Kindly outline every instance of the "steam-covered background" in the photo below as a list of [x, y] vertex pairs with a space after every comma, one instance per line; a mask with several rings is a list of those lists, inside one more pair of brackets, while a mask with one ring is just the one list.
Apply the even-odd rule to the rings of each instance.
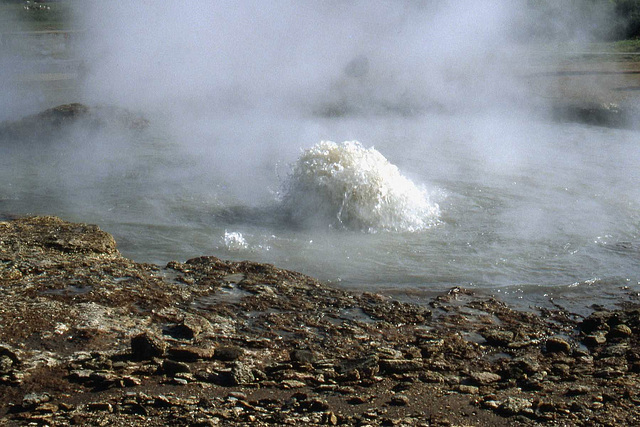
[[[533, 292], [638, 283], [640, 193], [637, 187], [640, 152], [635, 131], [554, 122], [554, 109], [563, 99], [558, 90], [560, 78], [545, 73], [566, 59], [567, 52], [582, 52], [592, 40], [613, 37], [624, 26], [611, 1], [358, 1], [74, 2], [72, 27], [82, 31], [64, 46], [72, 52], [65, 60], [46, 52], [26, 58], [6, 50], [1, 57], [3, 94], [0, 99], [0, 120], [14, 120], [62, 102], [78, 101], [98, 109], [90, 123], [81, 121], [28, 141], [2, 140], [0, 214], [47, 213], [78, 221], [97, 223], [115, 235], [124, 254], [139, 260], [162, 263], [204, 254], [269, 262], [353, 286], [428, 289], [460, 285]], [[296, 159], [321, 140], [359, 140], [364, 148], [373, 147], [420, 189], [439, 214], [429, 227], [416, 231], [350, 227], [328, 221], [292, 221], [305, 213], [282, 212]], [[76, 63], [74, 86], [51, 97], [39, 87], [27, 88], [20, 76], [61, 64]], [[150, 125], [142, 130], [125, 126], [113, 116], [143, 117]], [[347, 151], [326, 161], [339, 163]], [[583, 87], [586, 94], [597, 93], [597, 87]]]

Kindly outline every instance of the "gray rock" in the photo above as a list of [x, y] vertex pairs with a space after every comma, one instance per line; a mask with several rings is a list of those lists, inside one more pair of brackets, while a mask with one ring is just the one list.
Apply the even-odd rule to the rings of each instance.
[[384, 372], [391, 373], [401, 373], [412, 372], [417, 371], [422, 369], [424, 365], [421, 359], [413, 359], [409, 360], [403, 359], [381, 359], [379, 362], [380, 370]]
[[504, 415], [511, 416], [511, 415], [524, 414], [532, 412], [531, 408], [532, 404], [530, 400], [523, 398], [509, 397], [501, 403], [497, 409], [498, 412]]
[[44, 403], [50, 401], [51, 397], [48, 393], [28, 393], [23, 397], [22, 404], [22, 408], [34, 408], [39, 405]]
[[371, 355], [371, 356], [353, 360], [345, 360], [335, 367], [337, 372], [345, 377], [345, 379], [353, 379], [370, 378], [376, 375], [380, 369], [378, 355]]
[[490, 372], [472, 372], [470, 375], [471, 379], [478, 385], [487, 385], [501, 380], [502, 379], [500, 375]]
[[1, 355], [3, 356], [0, 356], [0, 374], [5, 374], [10, 372], [14, 364], [13, 360], [9, 357], [5, 355]]
[[290, 360], [295, 362], [312, 364], [316, 362], [318, 358], [314, 352], [307, 350], [303, 350], [297, 349], [290, 352]]
[[249, 367], [244, 364], [240, 362], [236, 362], [232, 368], [230, 374], [230, 378], [232, 385], [240, 385], [249, 384], [255, 382], [255, 378], [252, 371]]

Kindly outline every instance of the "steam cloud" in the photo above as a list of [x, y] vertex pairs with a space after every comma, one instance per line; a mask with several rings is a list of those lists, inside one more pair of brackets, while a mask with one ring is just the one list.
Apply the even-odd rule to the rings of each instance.
[[549, 29], [548, 17], [530, 14], [525, 2], [504, 0], [427, 2], [353, 1], [301, 2], [291, 1], [265, 2], [247, 0], [208, 2], [90, 2], [78, 10], [81, 24], [90, 33], [84, 54], [90, 69], [85, 94], [89, 102], [105, 102], [133, 108], [171, 110], [173, 114], [184, 112], [187, 116], [201, 112], [259, 109], [289, 113], [313, 110], [323, 103], [352, 104], [359, 109], [374, 109], [376, 105], [409, 105], [417, 108], [437, 106], [444, 108], [486, 108], [524, 94], [514, 78], [514, 63], [527, 57], [514, 50], [517, 41], [539, 32], [561, 33], [556, 27], [564, 28], [567, 37], [580, 37], [576, 25], [568, 26], [564, 19]]
[[[247, 181], [267, 182], [271, 192], [277, 189], [273, 164], [289, 165], [301, 151], [323, 139], [338, 140], [357, 139], [370, 146], [381, 142], [348, 129], [329, 128], [313, 118], [345, 114], [370, 115], [392, 114], [407, 115], [423, 112], [466, 114], [511, 111], [514, 106], [528, 107], [529, 89], [518, 76], [527, 60], [525, 41], [538, 34], [555, 34], [571, 40], [588, 38], [588, 27], [570, 21], [572, 8], [556, 7], [552, 29], [549, 16], [539, 16], [523, 1], [488, 0], [430, 2], [352, 1], [337, 0], [318, 2], [276, 1], [156, 2], [145, 0], [134, 2], [85, 2], [76, 10], [79, 26], [87, 31], [86, 42], [79, 51], [87, 66], [82, 100], [90, 104], [112, 104], [143, 112], [166, 125], [173, 138], [203, 158], [215, 159], [216, 177], [207, 177], [221, 182], [242, 200], [269, 197]], [[240, 172], [247, 180], [226, 179]]]

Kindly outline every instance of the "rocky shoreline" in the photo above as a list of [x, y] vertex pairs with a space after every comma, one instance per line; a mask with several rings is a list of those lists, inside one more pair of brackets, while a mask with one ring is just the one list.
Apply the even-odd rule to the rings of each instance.
[[386, 425], [637, 425], [640, 421], [640, 306], [630, 303], [615, 311], [596, 311], [584, 319], [561, 310], [516, 311], [494, 298], [455, 288], [425, 304], [404, 304], [384, 295], [350, 292], [330, 287], [304, 275], [263, 264], [225, 261], [209, 256], [161, 266], [137, 263], [121, 256], [111, 235], [92, 225], [69, 223], [54, 217], [32, 217], [0, 222], [0, 369], [0, 418], [5, 425]]

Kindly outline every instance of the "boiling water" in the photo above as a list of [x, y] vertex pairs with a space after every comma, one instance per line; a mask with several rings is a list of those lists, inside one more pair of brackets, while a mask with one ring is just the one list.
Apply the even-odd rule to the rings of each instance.
[[380, 231], [417, 232], [429, 228], [437, 223], [439, 212], [438, 205], [429, 201], [428, 191], [417, 186], [410, 180], [400, 174], [397, 167], [391, 164], [374, 148], [365, 149], [358, 141], [349, 141], [339, 144], [329, 141], [323, 141], [304, 152], [297, 161], [285, 183], [285, 189], [282, 199], [282, 208], [293, 222], [318, 226], [326, 226], [375, 232]]
[[[259, 117], [229, 118], [192, 137], [202, 143], [181, 140], [152, 120], [150, 129], [136, 133], [104, 129], [73, 129], [52, 141], [2, 143], [0, 161], [0, 212], [5, 215], [52, 214], [70, 220], [97, 224], [114, 235], [123, 254], [135, 260], [162, 264], [201, 255], [272, 263], [348, 287], [403, 293], [439, 291], [454, 286], [481, 288], [534, 302], [552, 295], [568, 295], [585, 303], [604, 303], [607, 293], [624, 286], [636, 291], [640, 277], [640, 194], [639, 181], [640, 149], [637, 132], [568, 124], [559, 124], [504, 114], [458, 116], [436, 115], [323, 118], [315, 117]], [[318, 143], [328, 138], [339, 141], [359, 139], [360, 143]]]

